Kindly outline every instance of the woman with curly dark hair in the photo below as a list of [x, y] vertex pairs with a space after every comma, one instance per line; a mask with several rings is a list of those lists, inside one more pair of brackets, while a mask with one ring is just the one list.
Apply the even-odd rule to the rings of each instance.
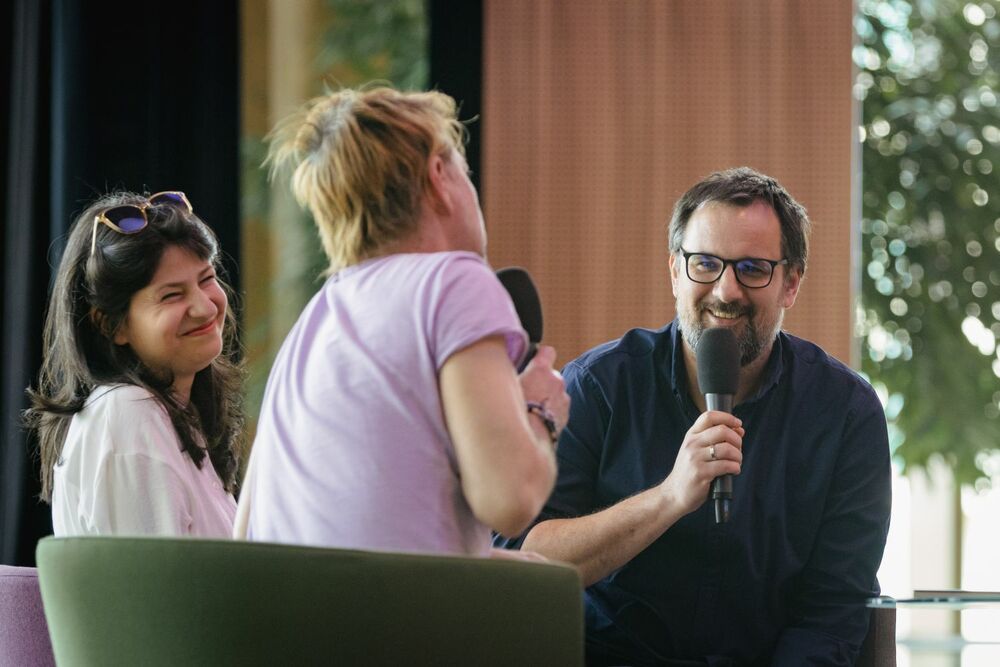
[[146, 196], [121, 192], [99, 198], [78, 217], [71, 231], [50, 298], [44, 333], [45, 356], [37, 387], [29, 390], [32, 403], [25, 421], [37, 433], [41, 457], [42, 497], [51, 503], [55, 535], [100, 534], [230, 536], [235, 510], [233, 494], [242, 434], [242, 369], [234, 360], [235, 319], [229, 309], [228, 288], [219, 280], [219, 243], [210, 228], [195, 215], [185, 194], [173, 191]]

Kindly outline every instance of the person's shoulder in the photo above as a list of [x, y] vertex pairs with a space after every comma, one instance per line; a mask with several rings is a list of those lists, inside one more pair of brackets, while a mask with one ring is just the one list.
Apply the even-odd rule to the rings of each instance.
[[108, 414], [117, 412], [122, 410], [131, 411], [139, 410], [144, 412], [151, 408], [155, 409], [159, 408], [159, 402], [149, 389], [136, 385], [124, 383], [120, 384], [99, 385], [92, 390], [86, 402], [85, 410], [93, 414]]
[[[131, 384], [98, 385], [88, 397], [85, 408], [80, 415], [82, 424], [89, 430], [101, 430], [107, 434], [106, 441], [116, 449], [120, 449], [122, 443], [127, 443], [135, 441], [131, 436], [150, 435], [155, 432], [166, 429], [173, 430], [164, 406], [149, 389]], [[119, 435], [126, 436], [123, 440], [113, 436]]]
[[800, 371], [816, 376], [820, 385], [826, 387], [832, 392], [842, 392], [846, 390], [855, 390], [878, 400], [869, 380], [840, 360], [832, 356], [815, 343], [783, 331], [779, 334], [782, 338], [782, 345], [786, 351], [786, 358], [790, 358]]
[[482, 257], [474, 253], [465, 251], [446, 251], [442, 252], [407, 255], [407, 261], [411, 262], [405, 281], [417, 294], [430, 299], [447, 297], [452, 298], [460, 294], [465, 294], [467, 299], [483, 300], [490, 303], [502, 294], [506, 298], [506, 292], [490, 266]]
[[467, 251], [442, 251], [422, 253], [399, 253], [390, 255], [373, 262], [371, 269], [392, 270], [408, 272], [417, 271], [433, 272], [438, 271], [483, 271], [490, 272], [489, 265], [480, 255]]
[[393, 285], [398, 288], [419, 292], [429, 288], [441, 288], [448, 285], [486, 279], [491, 282], [497, 282], [492, 270], [484, 259], [475, 253], [464, 251], [445, 251], [429, 253], [398, 253], [370, 260], [344, 273], [345, 279], [358, 280], [360, 285]]
[[482, 257], [475, 253], [467, 251], [445, 251], [443, 252], [427, 253], [420, 255], [412, 255], [417, 263], [425, 267], [427, 271], [434, 273], [453, 274], [481, 274], [494, 275], [490, 267]]
[[796, 336], [785, 331], [779, 333], [782, 346], [786, 353], [786, 357], [790, 357], [797, 363], [818, 372], [826, 372], [860, 379], [860, 376], [843, 362], [827, 353], [821, 346], [809, 340]]
[[567, 369], [587, 372], [637, 364], [645, 364], [653, 357], [668, 354], [672, 344], [672, 332], [673, 322], [659, 329], [635, 328], [629, 330], [619, 338], [599, 345], [585, 352], [567, 365]]

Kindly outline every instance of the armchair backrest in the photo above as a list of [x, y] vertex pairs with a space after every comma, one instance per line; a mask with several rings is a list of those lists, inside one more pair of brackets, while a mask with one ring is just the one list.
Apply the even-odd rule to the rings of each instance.
[[162, 665], [263, 665], [286, 664], [400, 665], [407, 664], [466, 665], [516, 664], [581, 665], [583, 661], [582, 589], [577, 573], [570, 567], [498, 560], [326, 549], [246, 542], [161, 538], [79, 537], [43, 539], [36, 550], [42, 595], [59, 666], [125, 664]]
[[54, 660], [42, 604], [36, 568], [0, 565], [0, 667], [52, 667]]

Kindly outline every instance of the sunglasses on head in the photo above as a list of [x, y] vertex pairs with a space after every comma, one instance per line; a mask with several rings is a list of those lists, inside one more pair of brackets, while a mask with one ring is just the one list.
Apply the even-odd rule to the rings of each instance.
[[147, 209], [158, 206], [167, 205], [180, 208], [188, 215], [193, 214], [193, 209], [185, 194], [179, 191], [165, 191], [151, 195], [142, 204], [114, 206], [95, 216], [93, 225], [91, 255], [96, 251], [96, 233], [98, 224], [103, 223], [118, 233], [127, 234], [134, 234], [145, 228], [148, 224]]

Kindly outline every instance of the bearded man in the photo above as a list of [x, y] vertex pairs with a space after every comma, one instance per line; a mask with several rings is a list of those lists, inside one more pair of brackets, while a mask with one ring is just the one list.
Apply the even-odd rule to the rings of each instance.
[[[557, 451], [559, 469], [556, 487], [535, 524], [518, 540], [497, 539], [498, 546], [527, 549], [577, 565], [586, 584], [587, 664], [853, 665], [868, 627], [867, 599], [880, 594], [876, 575], [887, 536], [891, 499], [889, 452], [884, 411], [870, 384], [817, 346], [780, 330], [784, 311], [793, 306], [807, 266], [809, 220], [805, 211], [776, 180], [745, 167], [716, 173], [694, 186], [677, 202], [669, 228], [670, 272], [678, 319], [658, 330], [635, 329], [574, 359], [563, 371], [573, 407]], [[733, 415], [708, 410], [698, 379], [695, 354], [704, 330], [720, 326], [734, 331], [742, 359]], [[707, 499], [713, 478], [735, 474], [730, 521], [718, 523]]]

